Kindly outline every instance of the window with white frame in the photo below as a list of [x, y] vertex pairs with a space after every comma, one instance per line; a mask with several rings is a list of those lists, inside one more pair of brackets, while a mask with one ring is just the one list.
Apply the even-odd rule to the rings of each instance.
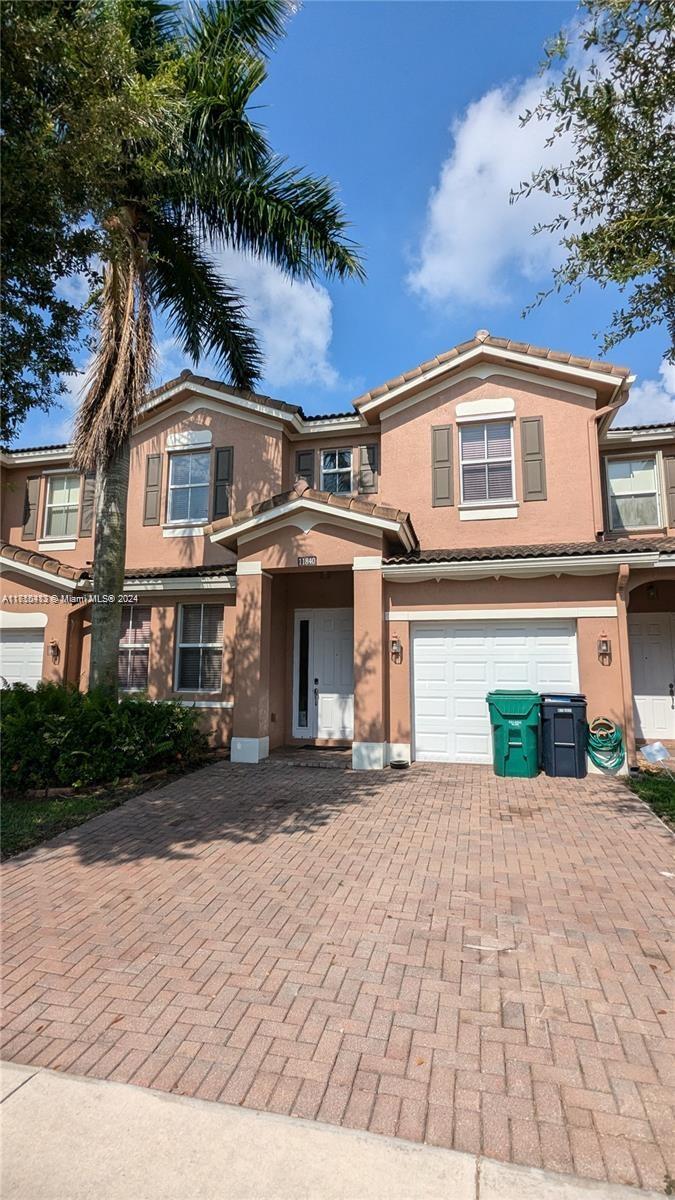
[[332, 493], [352, 493], [352, 448], [345, 449], [325, 450], [321, 451], [321, 490]]
[[515, 499], [513, 469], [512, 422], [500, 422], [460, 425], [461, 498], [464, 504], [476, 504], [490, 502], [511, 501]]
[[643, 458], [624, 458], [608, 459], [606, 463], [608, 500], [610, 526], [611, 530], [625, 530], [658, 527], [660, 522], [657, 463], [655, 455]]
[[177, 691], [219, 691], [221, 687], [223, 651], [223, 605], [213, 604], [189, 604], [180, 606], [177, 663]]
[[199, 452], [171, 453], [169, 457], [168, 521], [177, 523], [204, 521], [208, 519], [211, 452]]
[[77, 536], [80, 493], [80, 476], [73, 474], [66, 475], [48, 475], [47, 480], [47, 488], [44, 524], [44, 536], [49, 538]]
[[118, 654], [118, 678], [120, 688], [124, 690], [145, 690], [147, 686], [149, 655], [151, 609], [145, 606], [129, 605], [122, 608], [122, 620]]

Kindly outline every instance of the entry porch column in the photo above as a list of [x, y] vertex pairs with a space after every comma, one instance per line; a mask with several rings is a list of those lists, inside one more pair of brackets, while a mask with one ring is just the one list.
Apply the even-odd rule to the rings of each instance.
[[385, 674], [385, 661], [386, 643], [384, 627], [382, 563], [381, 556], [355, 558], [353, 565], [354, 591], [354, 737], [352, 749], [352, 765], [354, 769], [381, 769], [386, 765]]
[[269, 705], [271, 606], [271, 577], [263, 571], [261, 562], [238, 562], [233, 656], [234, 662], [234, 695], [233, 728], [231, 744], [231, 762], [256, 763], [269, 755]]

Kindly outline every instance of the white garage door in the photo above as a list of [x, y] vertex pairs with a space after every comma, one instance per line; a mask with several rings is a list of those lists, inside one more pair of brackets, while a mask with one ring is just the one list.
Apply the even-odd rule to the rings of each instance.
[[9, 684], [21, 682], [34, 686], [42, 679], [42, 671], [44, 636], [44, 628], [31, 629], [11, 628], [0, 630], [0, 673]]
[[491, 690], [503, 688], [526, 688], [535, 691], [578, 692], [578, 667], [575, 624], [573, 620], [504, 620], [437, 622], [414, 625], [412, 639], [413, 667], [415, 756], [418, 761], [492, 763], [491, 730], [486, 695]]

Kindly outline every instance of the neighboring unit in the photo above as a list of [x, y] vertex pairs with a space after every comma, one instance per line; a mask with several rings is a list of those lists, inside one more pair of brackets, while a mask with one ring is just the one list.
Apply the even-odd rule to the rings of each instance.
[[[589, 719], [604, 715], [623, 727], [631, 762], [637, 740], [675, 739], [675, 426], [620, 427], [613, 424], [633, 382], [626, 369], [478, 333], [473, 339], [356, 399], [351, 414], [307, 418], [298, 407], [186, 373], [148, 396], [133, 437], [127, 532], [127, 563], [119, 665], [121, 688], [198, 706], [201, 721], [217, 743], [230, 743], [233, 760], [255, 763], [280, 744], [351, 745], [356, 768], [383, 767], [393, 755], [433, 762], [491, 762], [487, 691], [506, 688], [585, 693]], [[74, 473], [68, 445], [3, 452], [1, 671], [7, 681], [67, 680], [86, 688], [90, 647], [95, 479]]]

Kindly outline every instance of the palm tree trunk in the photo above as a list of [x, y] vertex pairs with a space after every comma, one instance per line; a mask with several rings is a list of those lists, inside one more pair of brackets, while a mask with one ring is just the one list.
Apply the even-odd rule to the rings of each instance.
[[94, 557], [93, 588], [95, 598], [92, 608], [91, 654], [89, 680], [90, 689], [97, 687], [116, 694], [118, 689], [118, 654], [121, 625], [122, 604], [119, 598], [123, 591], [126, 548], [126, 522], [130, 456], [130, 441], [126, 439], [107, 466], [99, 464], [97, 471], [96, 528]]

